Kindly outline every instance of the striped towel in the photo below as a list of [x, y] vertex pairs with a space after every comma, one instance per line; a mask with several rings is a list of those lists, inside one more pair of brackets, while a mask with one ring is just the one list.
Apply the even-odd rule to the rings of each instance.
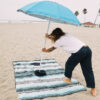
[[[74, 93], [81, 91], [85, 91], [86, 89], [85, 87], [76, 80], [74, 79], [72, 79], [72, 84], [67, 84], [66, 82], [62, 81], [62, 79], [64, 76], [64, 69], [53, 59], [43, 59], [40, 67], [40, 60], [26, 61], [14, 61], [13, 63], [15, 75], [15, 81], [16, 91], [18, 92], [19, 100], [27, 100], [40, 99], [48, 97], [51, 97], [62, 96]], [[36, 75], [35, 73], [37, 70], [41, 70], [45, 71], [46, 75], [42, 76], [41, 77]]]

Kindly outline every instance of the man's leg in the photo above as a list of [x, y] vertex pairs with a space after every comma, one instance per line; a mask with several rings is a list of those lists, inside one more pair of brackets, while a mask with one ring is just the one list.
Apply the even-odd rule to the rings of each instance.
[[94, 74], [92, 68], [92, 60], [91, 62], [92, 57], [92, 53], [90, 49], [89, 49], [86, 57], [80, 61], [81, 66], [83, 74], [84, 75], [87, 86], [87, 87], [91, 88], [91, 92], [94, 97], [96, 95], [95, 84]]
[[77, 64], [79, 63], [82, 58], [81, 54], [77, 53], [79, 54], [72, 54], [68, 59], [65, 65], [65, 71], [64, 75], [65, 73], [65, 78], [62, 80], [70, 84], [71, 82], [72, 72]]

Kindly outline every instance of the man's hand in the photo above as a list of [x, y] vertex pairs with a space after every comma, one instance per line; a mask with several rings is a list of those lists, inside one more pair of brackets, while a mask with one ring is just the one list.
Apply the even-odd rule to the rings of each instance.
[[45, 35], [46, 38], [49, 38], [49, 36], [47, 32]]
[[51, 36], [46, 33], [45, 36], [46, 38], [51, 39]]
[[42, 48], [42, 52], [47, 52], [46, 48]]
[[54, 39], [54, 36], [48, 35], [46, 32], [45, 37], [49, 39]]

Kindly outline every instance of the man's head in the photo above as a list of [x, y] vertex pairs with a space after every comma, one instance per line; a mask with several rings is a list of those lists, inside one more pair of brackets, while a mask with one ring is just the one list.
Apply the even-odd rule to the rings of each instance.
[[61, 28], [58, 28], [54, 29], [50, 35], [50, 36], [54, 38], [51, 38], [55, 40], [54, 41], [58, 40], [61, 36], [65, 35], [65, 34], [62, 30]]

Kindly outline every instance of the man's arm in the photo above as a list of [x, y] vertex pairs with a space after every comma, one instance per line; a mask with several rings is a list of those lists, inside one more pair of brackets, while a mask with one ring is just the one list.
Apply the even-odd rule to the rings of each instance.
[[46, 34], [45, 33], [45, 37], [49, 39], [54, 39], [54, 36], [53, 36]]
[[51, 52], [57, 48], [54, 47], [52, 47], [47, 49], [45, 48], [42, 49], [43, 52], [47, 52], [47, 53]]

